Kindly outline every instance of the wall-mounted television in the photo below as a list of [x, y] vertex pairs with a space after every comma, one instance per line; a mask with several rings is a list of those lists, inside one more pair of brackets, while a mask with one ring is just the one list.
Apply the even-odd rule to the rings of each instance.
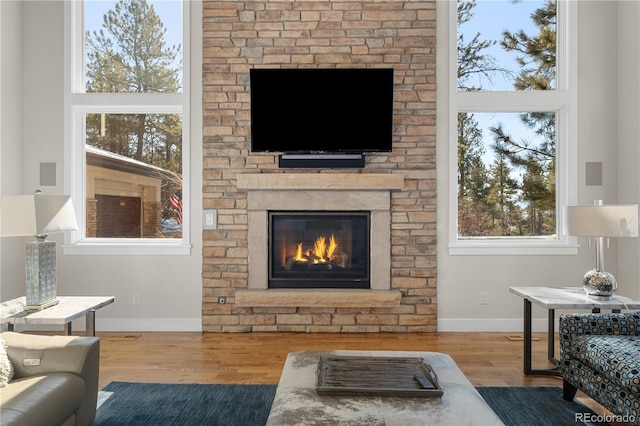
[[387, 152], [392, 150], [393, 116], [393, 69], [386, 68], [356, 69], [260, 69], [250, 69], [251, 131], [251, 151], [257, 152], [308, 153], [344, 153]]

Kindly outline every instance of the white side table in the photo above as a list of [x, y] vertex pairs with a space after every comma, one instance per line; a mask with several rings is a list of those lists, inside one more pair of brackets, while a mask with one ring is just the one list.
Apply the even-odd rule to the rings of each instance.
[[[617, 295], [608, 300], [588, 296], [582, 287], [510, 287], [510, 292], [524, 299], [524, 375], [560, 375], [558, 368], [559, 362], [554, 356], [555, 333], [555, 309], [590, 309], [593, 313], [598, 313], [603, 309], [610, 309], [614, 312], [619, 312], [623, 309], [640, 309], [640, 301], [636, 301], [629, 298]], [[532, 315], [531, 308], [533, 303], [548, 310], [548, 360], [555, 364], [555, 368], [547, 369], [532, 369], [531, 363], [532, 341]]]
[[72, 321], [83, 316], [86, 316], [86, 335], [91, 336], [95, 336], [95, 311], [105, 306], [114, 302], [114, 297], [110, 296], [58, 296], [59, 303], [51, 307], [41, 310], [33, 310], [25, 311], [26, 298], [24, 296], [0, 303], [0, 325], [8, 324], [9, 331], [13, 331], [15, 325], [27, 325], [31, 324], [46, 325], [63, 325], [68, 335], [72, 334]]

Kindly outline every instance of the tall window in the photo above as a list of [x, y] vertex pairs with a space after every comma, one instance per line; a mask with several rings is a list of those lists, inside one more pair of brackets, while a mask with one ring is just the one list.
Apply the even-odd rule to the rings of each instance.
[[456, 59], [457, 77], [451, 87], [455, 126], [456, 150], [455, 201], [451, 203], [458, 215], [450, 232], [452, 253], [465, 249], [523, 247], [558, 247], [567, 242], [560, 229], [562, 205], [567, 204], [570, 163], [569, 153], [575, 146], [575, 75], [570, 71], [576, 66], [570, 45], [575, 41], [574, 30], [575, 2], [560, 0], [458, 0], [455, 12], [449, 11], [455, 21]]
[[73, 237], [71, 251], [95, 250], [121, 252], [125, 247], [146, 254], [156, 249], [166, 252], [188, 252], [188, 195], [186, 178], [188, 169], [187, 117], [188, 109], [187, 84], [184, 63], [188, 63], [188, 36], [188, 23], [183, 12], [185, 5], [181, 0], [87, 0], [67, 3], [68, 15], [73, 25], [68, 41], [70, 53], [68, 107], [70, 126], [69, 158], [72, 165], [71, 188], [82, 223], [80, 231]]

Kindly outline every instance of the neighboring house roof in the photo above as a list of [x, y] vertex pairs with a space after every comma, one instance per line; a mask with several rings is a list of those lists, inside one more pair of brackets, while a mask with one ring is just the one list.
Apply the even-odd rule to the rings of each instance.
[[87, 144], [85, 147], [87, 165], [91, 165], [145, 176], [160, 178], [171, 178], [176, 176], [176, 173], [153, 165], [99, 148]]

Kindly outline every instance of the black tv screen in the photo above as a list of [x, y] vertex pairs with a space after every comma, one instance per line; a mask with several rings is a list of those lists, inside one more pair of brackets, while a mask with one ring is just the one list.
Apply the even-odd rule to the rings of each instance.
[[250, 69], [251, 123], [251, 151], [258, 152], [313, 153], [339, 153], [386, 152], [392, 150], [393, 115], [393, 69]]

